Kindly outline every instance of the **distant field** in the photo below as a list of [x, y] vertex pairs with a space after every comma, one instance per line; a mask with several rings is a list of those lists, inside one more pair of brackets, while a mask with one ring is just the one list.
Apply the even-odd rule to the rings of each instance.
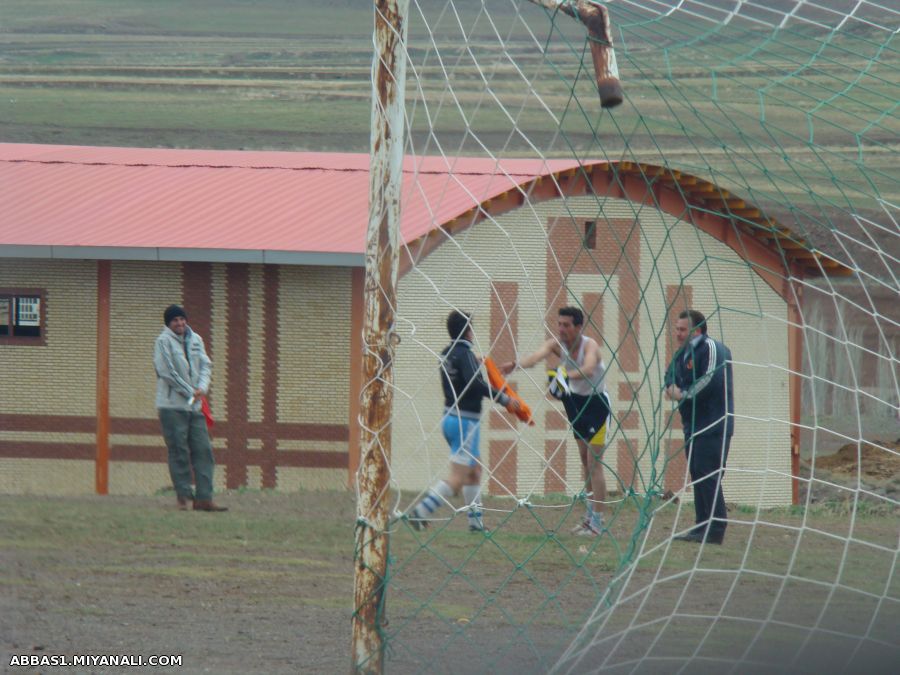
[[5, 30], [18, 33], [123, 34], [163, 34], [231, 36], [272, 34], [287, 38], [322, 37], [365, 31], [371, 19], [371, 5], [350, 0], [331, 0], [327, 3], [299, 2], [292, 0], [261, 0], [254, 2], [238, 0], [4, 0], [2, 17]]
[[[805, 29], [786, 30], [771, 40], [769, 34], [682, 20], [648, 21], [626, 5], [616, 6], [618, 59], [628, 100], [612, 114], [600, 111], [587, 69], [583, 29], [568, 17], [555, 17], [524, 1], [515, 5], [499, 0], [484, 13], [480, 3], [459, 2], [453, 11], [441, 0], [424, 0], [411, 6], [408, 97], [412, 152], [478, 154], [576, 156], [587, 159], [630, 159], [667, 164], [708, 177], [763, 206], [776, 217], [788, 217], [799, 204], [826, 228], [842, 223], [842, 210], [875, 214], [872, 195], [900, 204], [900, 182], [894, 157], [900, 148], [898, 53], [877, 31], [858, 31], [825, 41]], [[0, 8], [0, 140], [10, 142], [368, 152], [369, 138], [372, 5], [359, 1], [217, 0], [198, 1], [6, 0]]]

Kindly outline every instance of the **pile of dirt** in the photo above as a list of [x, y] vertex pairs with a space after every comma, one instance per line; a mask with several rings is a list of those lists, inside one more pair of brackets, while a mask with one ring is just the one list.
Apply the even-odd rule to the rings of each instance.
[[877, 440], [868, 442], [846, 444], [833, 454], [815, 458], [814, 468], [811, 462], [805, 460], [800, 463], [800, 503], [806, 503], [808, 497], [810, 503], [847, 503], [855, 499], [872, 504], [880, 508], [893, 509], [900, 498], [900, 439], [894, 442]]
[[877, 481], [885, 481], [900, 476], [900, 439], [893, 442], [876, 440], [874, 445], [864, 441], [859, 445], [852, 443], [844, 445], [834, 454], [816, 458], [815, 465], [817, 470], [823, 469], [833, 474], [839, 474], [855, 476], [859, 473], [861, 478], [873, 479]]

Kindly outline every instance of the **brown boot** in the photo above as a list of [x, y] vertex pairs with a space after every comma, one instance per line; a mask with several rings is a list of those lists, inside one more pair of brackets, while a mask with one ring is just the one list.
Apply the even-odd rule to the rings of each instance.
[[195, 500], [193, 504], [193, 510], [212, 512], [223, 512], [228, 510], [228, 508], [216, 505], [215, 503], [210, 500]]
[[178, 510], [185, 511], [189, 510], [189, 504], [193, 502], [192, 498], [179, 496], [178, 495], [177, 500]]

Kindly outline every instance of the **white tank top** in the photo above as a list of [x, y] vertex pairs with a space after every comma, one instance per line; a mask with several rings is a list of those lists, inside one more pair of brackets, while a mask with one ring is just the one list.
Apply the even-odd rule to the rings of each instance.
[[601, 356], [593, 373], [585, 373], [583, 367], [586, 347], [589, 342], [597, 344], [592, 338], [582, 335], [574, 359], [564, 344], [560, 343], [562, 364], [569, 373], [576, 372], [582, 372], [587, 377], [576, 379], [569, 379], [568, 382], [571, 392], [582, 396], [601, 395], [607, 392], [605, 381], [605, 365]]

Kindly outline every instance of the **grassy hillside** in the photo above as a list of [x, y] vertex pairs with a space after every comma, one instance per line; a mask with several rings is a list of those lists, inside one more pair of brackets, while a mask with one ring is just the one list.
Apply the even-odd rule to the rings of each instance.
[[[566, 156], [635, 159], [666, 164], [709, 177], [783, 216], [797, 203], [829, 226], [840, 211], [872, 209], [872, 195], [900, 203], [900, 183], [894, 163], [900, 130], [897, 114], [899, 54], [883, 32], [868, 26], [830, 37], [801, 25], [776, 34], [748, 24], [723, 26], [675, 17], [659, 22], [637, 14], [631, 5], [616, 6], [617, 56], [628, 100], [612, 113], [601, 111], [593, 91], [583, 28], [567, 17], [554, 17], [523, 0], [489, 3], [457, 2], [455, 14], [442, 0], [414, 2], [410, 20], [410, 76], [407, 99], [413, 149], [420, 153], [447, 153]], [[369, 135], [372, 6], [365, 1], [257, 0], [5, 0], [0, 6], [0, 141], [182, 147], [368, 151]]]

